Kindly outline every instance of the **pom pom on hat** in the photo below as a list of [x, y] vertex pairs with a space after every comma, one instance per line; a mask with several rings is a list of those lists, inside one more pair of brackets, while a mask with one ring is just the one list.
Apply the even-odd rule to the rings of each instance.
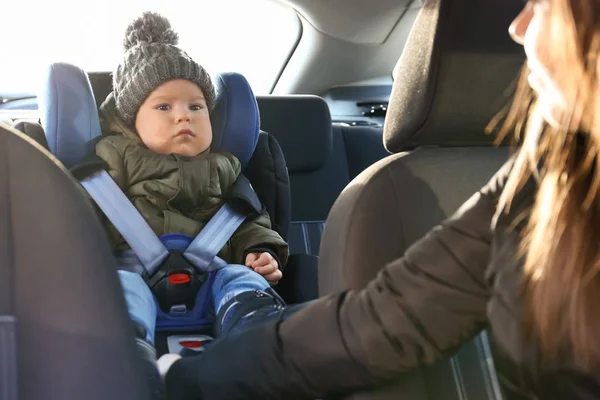
[[172, 29], [169, 21], [161, 15], [153, 12], [144, 12], [141, 16], [132, 22], [127, 26], [123, 43], [124, 49], [126, 51], [142, 42], [151, 43], [158, 43], [176, 46], [178, 43], [178, 34]]

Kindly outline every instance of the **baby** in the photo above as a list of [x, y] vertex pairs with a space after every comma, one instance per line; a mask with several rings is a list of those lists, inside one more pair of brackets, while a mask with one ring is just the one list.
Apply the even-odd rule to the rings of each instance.
[[[172, 232], [195, 237], [224, 203], [226, 195], [241, 172], [240, 161], [230, 153], [210, 151], [213, 136], [209, 114], [214, 105], [216, 95], [210, 76], [202, 67], [176, 46], [178, 37], [166, 19], [158, 14], [147, 12], [128, 26], [124, 42], [125, 54], [113, 77], [114, 90], [100, 107], [100, 114], [103, 138], [96, 144], [96, 154], [108, 164], [108, 172], [158, 236]], [[247, 326], [247, 319], [258, 320], [283, 308], [283, 304], [270, 288], [283, 276], [280, 267], [286, 263], [289, 248], [279, 234], [272, 229], [268, 213], [252, 215], [245, 220], [218, 255], [230, 265], [218, 271], [211, 289], [218, 336], [242, 325]], [[147, 344], [153, 344], [156, 315], [156, 306], [151, 292], [139, 275], [131, 272], [119, 271], [131, 318], [141, 329], [141, 336]], [[128, 250], [128, 244], [106, 218], [105, 225], [115, 251]]]

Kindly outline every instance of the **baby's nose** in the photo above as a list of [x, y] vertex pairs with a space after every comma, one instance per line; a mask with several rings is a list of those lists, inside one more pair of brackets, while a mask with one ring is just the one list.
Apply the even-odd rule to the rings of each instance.
[[189, 112], [185, 111], [182, 111], [177, 114], [177, 122], [189, 121], [191, 120], [191, 116]]

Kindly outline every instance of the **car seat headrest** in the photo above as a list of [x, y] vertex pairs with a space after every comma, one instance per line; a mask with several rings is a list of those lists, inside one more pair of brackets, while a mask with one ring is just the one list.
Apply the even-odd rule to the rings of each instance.
[[261, 112], [261, 129], [274, 136], [280, 145], [290, 172], [310, 172], [322, 167], [330, 155], [332, 147], [332, 127], [330, 111], [326, 102], [318, 96], [306, 95], [288, 95], [286, 96], [257, 96], [258, 105]]
[[98, 109], [112, 91], [113, 90], [112, 83], [112, 74], [109, 72], [87, 72]]
[[[46, 71], [38, 98], [38, 105], [49, 148], [67, 167], [72, 167], [91, 153], [94, 139], [101, 135], [97, 106], [88, 75], [78, 67], [63, 63], [55, 63], [50, 65]], [[211, 115], [213, 131], [212, 149], [229, 152], [238, 157], [243, 167], [248, 162], [255, 149], [259, 134], [259, 115], [255, 97], [247, 81], [242, 75], [235, 73], [224, 73], [215, 76], [215, 86], [217, 93], [215, 107]]]
[[485, 127], [509, 100], [510, 89], [516, 78], [524, 60], [523, 49], [511, 40], [508, 34], [508, 28], [513, 18], [517, 16], [523, 6], [522, 0], [426, 0], [415, 22], [394, 72], [395, 79], [385, 123], [384, 142], [389, 152], [398, 152], [422, 145], [463, 146], [490, 145], [495, 138], [484, 133]]
[[17, 120], [12, 124], [12, 128], [16, 129], [18, 131], [23, 133], [30, 138], [34, 140], [43, 147], [47, 150], [49, 150], [49, 148], [46, 136], [44, 130], [41, 125], [35, 122], [24, 120]]

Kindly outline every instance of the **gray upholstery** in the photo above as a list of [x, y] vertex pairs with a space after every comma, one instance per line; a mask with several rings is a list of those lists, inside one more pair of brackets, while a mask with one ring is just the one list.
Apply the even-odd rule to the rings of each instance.
[[110, 250], [98, 220], [76, 184], [42, 147], [14, 129], [0, 126], [0, 262], [3, 266], [2, 282], [11, 288], [0, 293], [0, 316], [15, 318], [16, 358], [15, 382], [19, 400], [47, 399], [130, 400], [149, 398], [137, 364], [133, 335]]
[[[319, 271], [319, 290], [321, 295], [349, 288], [359, 289], [365, 286], [386, 263], [402, 256], [409, 246], [453, 212], [478, 189], [483, 186], [508, 157], [509, 149], [491, 147], [493, 137], [484, 135], [484, 127], [509, 99], [507, 95], [523, 61], [522, 50], [508, 38], [507, 28], [522, 6], [519, 0], [427, 0], [417, 19], [395, 72], [396, 77], [384, 130], [384, 142], [388, 150], [397, 153], [376, 163], [363, 172], [346, 187], [332, 208], [324, 231], [321, 245]], [[400, 377], [396, 384], [348, 397], [354, 399], [409, 399], [413, 400], [480, 399], [499, 399], [500, 395], [486, 338], [484, 333], [458, 351], [450, 360], [418, 369]]]
[[506, 160], [508, 150], [491, 147], [471, 148], [420, 148], [412, 152], [393, 155], [373, 165], [357, 177], [342, 193], [330, 212], [321, 245], [320, 262], [320, 292], [331, 293], [348, 288], [361, 288], [374, 277], [383, 265], [403, 255], [406, 248], [424, 235], [428, 230], [451, 214], [489, 179]]
[[509, 100], [510, 89], [524, 60], [523, 49], [509, 38], [508, 29], [510, 22], [519, 12], [524, 2], [517, 0], [472, 0], [456, 1], [425, 0], [424, 5], [413, 27], [395, 71], [395, 80], [390, 100], [384, 135], [385, 147], [393, 153], [423, 145], [468, 146], [489, 145], [495, 138], [481, 134], [485, 126]]
[[[393, 155], [371, 166], [350, 183], [333, 206], [323, 233], [319, 256], [319, 294], [323, 295], [349, 288], [361, 289], [376, 275], [381, 267], [402, 255], [411, 244], [452, 213], [477, 190], [485, 184], [493, 174], [507, 160], [509, 149], [491, 147], [465, 148], [423, 147], [410, 152]], [[396, 384], [349, 396], [348, 400], [368, 399], [387, 400], [501, 400], [487, 340], [484, 333], [460, 349], [450, 360], [418, 369], [399, 377]]]

